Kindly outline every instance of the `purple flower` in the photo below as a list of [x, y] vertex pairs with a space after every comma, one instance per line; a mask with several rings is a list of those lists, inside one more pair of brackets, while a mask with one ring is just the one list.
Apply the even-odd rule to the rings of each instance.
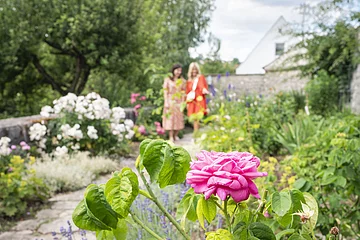
[[220, 80], [221, 76], [221, 74], [218, 74], [217, 79], [218, 80]]
[[226, 77], [230, 76], [230, 73], [228, 72], [226, 72]]
[[13, 172], [13, 168], [11, 166], [9, 169], [8, 167], [7, 173], [9, 173]]

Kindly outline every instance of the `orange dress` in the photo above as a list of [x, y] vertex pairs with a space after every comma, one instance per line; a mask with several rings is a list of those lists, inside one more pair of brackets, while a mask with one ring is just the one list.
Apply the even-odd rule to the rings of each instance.
[[[198, 83], [195, 90], [195, 98], [192, 102], [187, 102], [187, 112], [188, 116], [202, 112], [206, 115], [206, 108], [207, 110], [206, 101], [206, 97], [204, 93], [203, 95], [203, 90], [204, 88], [208, 90], [208, 86], [205, 78], [203, 75], [199, 75]], [[186, 94], [193, 90], [192, 89], [194, 81], [192, 80], [188, 80], [186, 86]]]
[[181, 105], [184, 101], [185, 87], [185, 80], [182, 78], [174, 81], [168, 78], [166, 78], [163, 85], [164, 93], [164, 106], [168, 106], [168, 108], [164, 109], [162, 121], [163, 128], [166, 130], [180, 130], [184, 128], [184, 118], [183, 113], [181, 110]]

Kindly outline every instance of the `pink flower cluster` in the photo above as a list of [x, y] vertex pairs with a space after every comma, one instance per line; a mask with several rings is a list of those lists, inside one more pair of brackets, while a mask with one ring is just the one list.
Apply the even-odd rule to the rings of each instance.
[[146, 133], [146, 129], [145, 126], [141, 125], [138, 127], [138, 132], [143, 135], [147, 134]]
[[258, 172], [257, 168], [260, 166], [260, 159], [247, 152], [230, 152], [230, 153], [201, 151], [201, 153], [197, 154], [197, 159], [191, 163], [191, 169], [187, 175], [187, 183], [189, 183], [196, 193], [203, 194], [207, 200], [212, 194], [217, 195], [221, 200], [225, 200], [229, 195], [233, 198], [235, 202], [240, 202], [249, 198], [250, 194], [257, 198], [260, 198], [257, 187], [253, 181], [255, 178], [267, 176], [267, 172]]
[[160, 123], [158, 122], [154, 122], [155, 126], [156, 126], [156, 130], [157, 134], [162, 135], [166, 134], [165, 133], [165, 132], [164, 128], [162, 128]]
[[[140, 93], [131, 93], [131, 97], [130, 100], [131, 104], [134, 104], [137, 100], [137, 99], [140, 95]], [[139, 99], [139, 100], [144, 101], [146, 100], [146, 96], [141, 96]]]

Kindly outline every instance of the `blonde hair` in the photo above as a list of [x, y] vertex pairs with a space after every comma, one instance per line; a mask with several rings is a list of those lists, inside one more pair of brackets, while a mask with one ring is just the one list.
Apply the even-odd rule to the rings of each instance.
[[188, 74], [188, 79], [191, 79], [192, 75], [192, 71], [194, 67], [198, 70], [198, 75], [202, 74], [201, 73], [199, 64], [195, 62], [193, 62], [189, 65]]

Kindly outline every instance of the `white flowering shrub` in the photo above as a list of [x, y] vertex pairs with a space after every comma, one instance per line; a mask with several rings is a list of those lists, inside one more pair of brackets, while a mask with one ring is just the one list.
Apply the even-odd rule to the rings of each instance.
[[93, 92], [85, 96], [77, 96], [72, 93], [53, 101], [53, 106], [44, 106], [41, 110], [41, 116], [48, 118], [54, 115], [57, 117], [47, 121], [46, 123], [36, 123], [29, 128], [30, 139], [37, 143], [38, 147], [57, 158], [61, 158], [71, 153], [78, 151], [90, 151], [93, 155], [104, 154], [124, 154], [128, 148], [129, 140], [133, 138], [134, 133], [133, 128], [134, 124], [132, 120], [126, 119], [126, 115], [124, 109], [119, 107], [110, 108], [108, 100]]
[[60, 158], [55, 161], [46, 155], [42, 156], [42, 161], [36, 161], [32, 166], [36, 173], [37, 177], [41, 178], [47, 185], [51, 192], [57, 192], [72, 191], [83, 188], [94, 181], [99, 175], [112, 172], [119, 168], [118, 163], [117, 163], [110, 159], [102, 156], [91, 157], [89, 152], [77, 152], [70, 156], [67, 155]]

